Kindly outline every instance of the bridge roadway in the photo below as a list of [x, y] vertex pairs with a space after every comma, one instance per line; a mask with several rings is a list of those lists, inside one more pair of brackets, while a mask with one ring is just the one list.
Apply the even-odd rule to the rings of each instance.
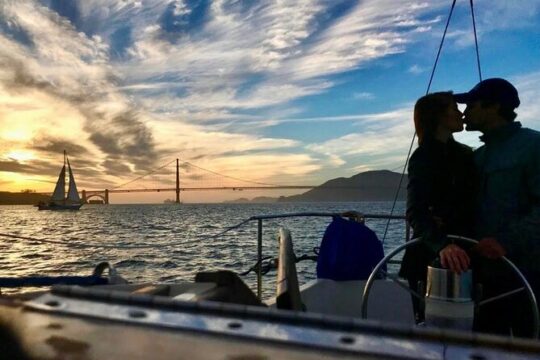
[[285, 185], [281, 186], [234, 186], [206, 187], [191, 187], [157, 188], [122, 189], [87, 190], [80, 191], [83, 202], [87, 202], [90, 197], [98, 197], [102, 199], [106, 205], [109, 203], [109, 194], [114, 193], [124, 193], [147, 192], [176, 192], [176, 203], [180, 202], [179, 198], [181, 191], [207, 191], [212, 190], [216, 191], [227, 190], [239, 191], [246, 190], [261, 190], [284, 189], [311, 189], [317, 186], [314, 185]]
[[[291, 185], [289, 186], [242, 186], [228, 187], [224, 186], [220, 187], [180, 187], [179, 190], [182, 191], [193, 191], [216, 190], [261, 190], [284, 189], [311, 189], [317, 186], [315, 185]], [[143, 192], [155, 192], [176, 191], [178, 188], [157, 188], [155, 189], [141, 188], [139, 189], [109, 189], [108, 192], [111, 193], [120, 193]], [[101, 194], [105, 192], [105, 190], [85, 190], [87, 194]]]

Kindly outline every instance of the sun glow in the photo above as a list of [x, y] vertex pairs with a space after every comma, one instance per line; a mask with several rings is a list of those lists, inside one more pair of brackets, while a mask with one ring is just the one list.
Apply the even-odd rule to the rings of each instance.
[[33, 152], [25, 150], [13, 150], [6, 154], [6, 157], [12, 160], [21, 161], [27, 161], [35, 158]]

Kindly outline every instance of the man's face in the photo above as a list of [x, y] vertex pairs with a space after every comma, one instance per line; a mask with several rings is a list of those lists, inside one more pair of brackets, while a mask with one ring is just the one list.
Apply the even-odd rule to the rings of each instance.
[[464, 122], [466, 125], [466, 131], [479, 131], [483, 132], [492, 128], [493, 120], [498, 118], [497, 114], [498, 112], [498, 104], [494, 104], [486, 106], [483, 106], [481, 101], [478, 100], [467, 104], [464, 114]]

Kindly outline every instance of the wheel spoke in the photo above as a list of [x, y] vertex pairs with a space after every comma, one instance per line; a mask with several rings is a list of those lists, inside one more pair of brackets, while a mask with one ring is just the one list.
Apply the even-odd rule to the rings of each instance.
[[522, 288], [515, 289], [487, 299], [485, 300], [480, 301], [478, 304], [480, 306], [499, 300], [517, 293], [525, 290], [525, 287], [520, 287]]
[[420, 301], [424, 301], [424, 297], [422, 296], [418, 293], [402, 283], [397, 276], [387, 273], [384, 269], [383, 271], [382, 269], [378, 271], [384, 274], [384, 276], [385, 276], [389, 278], [395, 283], [403, 289], [408, 292], [413, 296], [420, 300]]

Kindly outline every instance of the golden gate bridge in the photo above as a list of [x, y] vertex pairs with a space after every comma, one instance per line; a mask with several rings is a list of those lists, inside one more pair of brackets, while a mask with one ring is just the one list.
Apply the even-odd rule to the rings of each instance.
[[[227, 185], [193, 186], [182, 186], [180, 182], [180, 160], [176, 159], [158, 168], [127, 182], [109, 189], [91, 190], [84, 190], [80, 191], [82, 200], [85, 204], [92, 198], [100, 198], [105, 204], [109, 204], [109, 200], [110, 194], [131, 193], [166, 192], [176, 192], [176, 197], [175, 202], [180, 204], [180, 196], [181, 192], [190, 191], [195, 191], [248, 190], [265, 190], [288, 189], [312, 189], [318, 185], [286, 185], [270, 184], [249, 180], [242, 179], [226, 175], [210, 170], [203, 168], [186, 161], [182, 161], [182, 166], [186, 168], [189, 167], [201, 170], [205, 172], [213, 174], [220, 177], [235, 180], [241, 184]], [[176, 160], [176, 179], [175, 186], [161, 187], [153, 187], [123, 188], [123, 187], [156, 173], [160, 172], [165, 167], [170, 165]]]

